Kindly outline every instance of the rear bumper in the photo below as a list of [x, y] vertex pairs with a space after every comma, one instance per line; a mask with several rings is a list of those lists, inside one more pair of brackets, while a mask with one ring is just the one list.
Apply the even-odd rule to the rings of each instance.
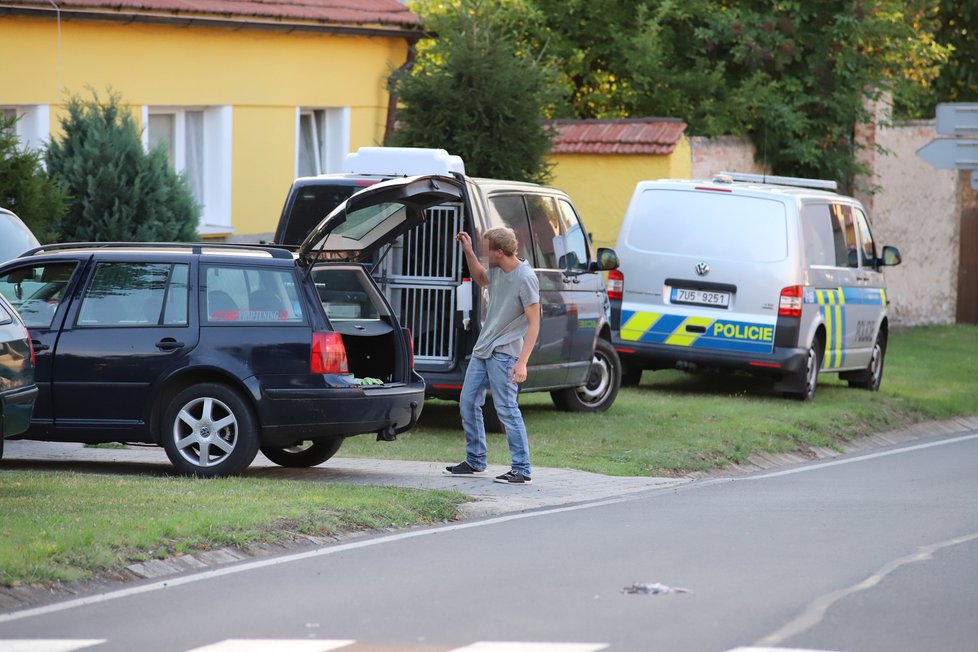
[[259, 420], [261, 424], [263, 445], [288, 446], [299, 440], [328, 436], [346, 436], [367, 433], [403, 432], [415, 426], [422, 410], [425, 391], [423, 382], [389, 387], [345, 388], [284, 388], [266, 389], [258, 403]]
[[764, 354], [738, 352], [629, 341], [623, 341], [614, 336], [613, 344], [623, 363], [630, 368], [655, 369], [681, 368], [691, 370], [706, 370], [710, 369], [741, 370], [779, 378], [800, 373], [806, 366], [808, 353], [806, 349], [791, 347], [774, 347], [770, 353]]

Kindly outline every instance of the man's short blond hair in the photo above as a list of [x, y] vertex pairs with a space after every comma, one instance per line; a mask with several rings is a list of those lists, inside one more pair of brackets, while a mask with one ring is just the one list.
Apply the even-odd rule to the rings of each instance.
[[483, 237], [487, 242], [490, 250], [501, 250], [506, 256], [515, 256], [518, 248], [518, 243], [514, 230], [508, 227], [495, 227], [487, 230], [483, 233]]

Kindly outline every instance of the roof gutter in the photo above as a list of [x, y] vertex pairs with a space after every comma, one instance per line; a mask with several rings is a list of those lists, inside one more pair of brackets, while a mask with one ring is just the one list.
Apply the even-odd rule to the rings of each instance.
[[184, 27], [224, 28], [234, 30], [261, 30], [287, 33], [304, 32], [396, 38], [407, 39], [412, 46], [423, 35], [419, 30], [397, 27], [363, 26], [253, 18], [231, 18], [181, 15], [165, 13], [141, 12], [122, 12], [87, 9], [74, 9], [59, 7], [53, 3], [51, 7], [0, 4], [0, 16], [46, 17], [52, 14], [58, 14], [61, 20], [75, 19], [97, 21], [116, 22], [125, 24], [138, 23]]

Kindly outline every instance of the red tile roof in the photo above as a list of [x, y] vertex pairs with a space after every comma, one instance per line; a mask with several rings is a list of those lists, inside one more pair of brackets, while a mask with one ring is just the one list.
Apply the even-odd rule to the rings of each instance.
[[638, 118], [626, 119], [555, 120], [549, 123], [557, 130], [551, 154], [668, 154], [672, 153], [683, 134], [687, 125], [679, 118]]
[[[295, 21], [349, 25], [380, 25], [404, 28], [419, 28], [419, 18], [398, 0], [54, 0], [54, 4], [63, 11], [82, 10], [130, 14], [141, 14], [150, 13], [171, 15], [216, 17], [230, 20]], [[53, 3], [46, 0], [19, 0], [16, 4], [24, 6], [45, 6], [51, 10]]]

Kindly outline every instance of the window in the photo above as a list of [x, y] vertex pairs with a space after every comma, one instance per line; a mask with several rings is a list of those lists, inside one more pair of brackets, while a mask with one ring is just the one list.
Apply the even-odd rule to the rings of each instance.
[[557, 244], [561, 236], [557, 209], [553, 198], [539, 195], [526, 195], [526, 204], [536, 257], [536, 267], [548, 269], [558, 269], [557, 252]]
[[312, 277], [325, 312], [331, 320], [376, 320], [380, 318], [378, 307], [379, 298], [361, 270], [330, 267], [312, 270]]
[[195, 201], [201, 206], [201, 220], [198, 229], [201, 234], [231, 233], [231, 108], [227, 106], [200, 108], [166, 107], [143, 107], [144, 145], [148, 150], [161, 146], [166, 153], [172, 169], [185, 176]]
[[852, 208], [848, 205], [833, 204], [829, 207], [833, 218], [834, 242], [836, 257], [836, 266], [858, 268], [858, 260], [857, 256], [858, 246]]
[[50, 110], [48, 105], [22, 105], [16, 106], [9, 105], [0, 107], [0, 114], [7, 118], [19, 118], [15, 124], [14, 129], [16, 135], [19, 139], [19, 146], [21, 150], [40, 150], [44, 148], [50, 136]]
[[77, 324], [81, 326], [103, 327], [132, 326], [187, 325], [187, 284], [188, 268], [187, 264], [139, 263], [99, 263], [86, 290], [81, 302]]
[[314, 176], [322, 174], [341, 171], [344, 158], [349, 151], [350, 111], [348, 107], [338, 108], [315, 109], [297, 108], [297, 145], [296, 176]]
[[861, 265], [867, 267], [877, 267], [877, 259], [875, 246], [866, 216], [860, 209], [854, 209], [856, 225], [860, 235], [861, 245]]
[[641, 252], [663, 252], [705, 258], [751, 262], [772, 262], [782, 260], [787, 256], [787, 231], [785, 205], [780, 201], [712, 192], [650, 189], [643, 192], [638, 199], [638, 213], [625, 236], [630, 247]]
[[[518, 257], [529, 261], [531, 265], [535, 265], [532, 249], [532, 239], [530, 234], [525, 205], [521, 195], [494, 195], [489, 202], [494, 224], [507, 226], [513, 229], [516, 235], [518, 243]], [[473, 244], [478, 247], [478, 243]]]
[[267, 269], [213, 266], [206, 269], [204, 314], [208, 323], [269, 323], [276, 324], [303, 323], [303, 317], [294, 276], [291, 271]]
[[560, 222], [562, 235], [561, 248], [557, 250], [558, 258], [558, 264], [561, 269], [572, 270], [586, 270], [588, 266], [589, 254], [585, 232], [577, 215], [572, 205], [565, 200], [559, 198], [558, 203], [560, 211]]
[[842, 248], [844, 252], [844, 239], [841, 234], [838, 222], [834, 220], [827, 204], [805, 205], [801, 213], [801, 232], [808, 265], [836, 266], [837, 259], [836, 236], [840, 238], [843, 244]]
[[46, 329], [50, 327], [76, 267], [75, 263], [55, 263], [46, 265], [20, 267], [9, 271], [0, 278], [0, 291], [18, 311], [26, 325], [30, 328]]

